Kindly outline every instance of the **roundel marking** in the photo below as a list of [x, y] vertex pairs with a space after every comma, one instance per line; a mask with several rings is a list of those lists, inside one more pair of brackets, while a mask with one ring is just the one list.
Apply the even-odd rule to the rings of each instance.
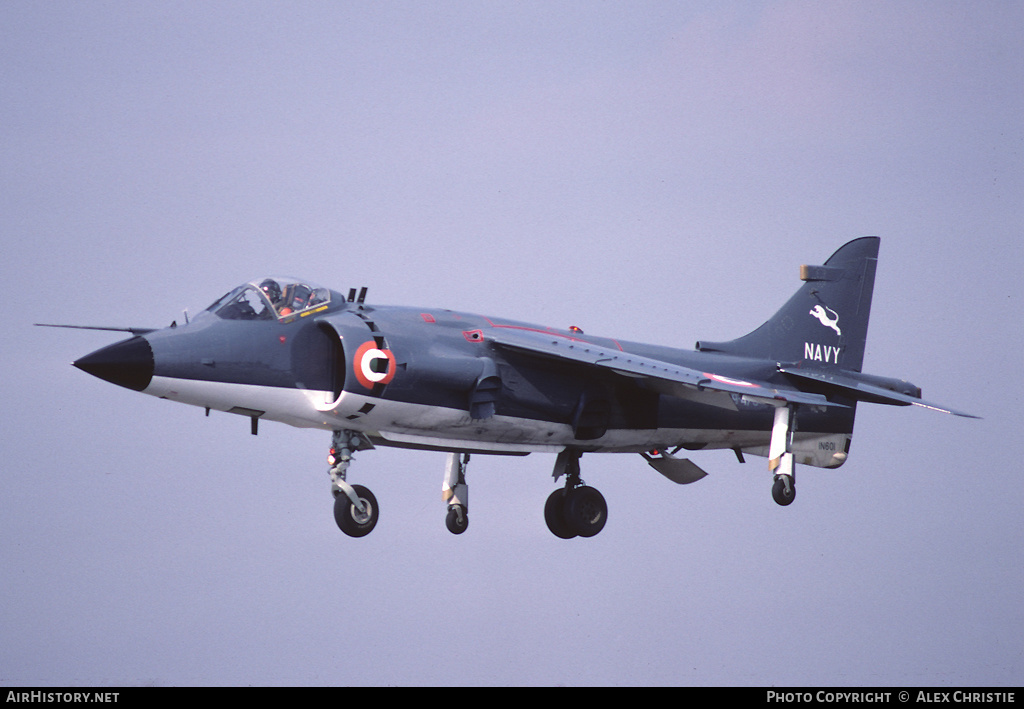
[[[353, 367], [355, 375], [360, 384], [368, 389], [372, 389], [377, 384], [388, 384], [394, 376], [396, 368], [395, 358], [391, 350], [378, 348], [373, 341], [362, 344], [357, 350], [353, 362]], [[382, 359], [385, 363], [383, 367], [379, 363]]]

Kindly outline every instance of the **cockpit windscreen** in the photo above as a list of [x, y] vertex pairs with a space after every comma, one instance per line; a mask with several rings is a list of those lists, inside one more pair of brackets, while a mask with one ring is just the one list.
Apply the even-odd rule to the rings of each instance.
[[221, 318], [235, 320], [264, 320], [283, 319], [310, 310], [318, 310], [330, 303], [331, 295], [329, 290], [311, 283], [285, 277], [274, 277], [255, 280], [238, 287], [221, 298], [207, 309]]

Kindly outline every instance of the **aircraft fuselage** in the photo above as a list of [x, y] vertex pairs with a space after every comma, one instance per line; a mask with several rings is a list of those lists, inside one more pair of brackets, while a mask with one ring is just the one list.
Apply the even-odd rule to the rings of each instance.
[[380, 444], [448, 452], [442, 489], [449, 530], [460, 535], [468, 525], [468, 489], [465, 472], [470, 453], [510, 454], [557, 453], [552, 477], [566, 481], [547, 498], [544, 515], [549, 530], [564, 539], [597, 535], [607, 521], [607, 505], [600, 493], [581, 481], [579, 458], [587, 452], [639, 452], [656, 471], [677, 484], [690, 484], [708, 475], [694, 461], [676, 456], [680, 449], [732, 449], [742, 462], [746, 453], [767, 457], [774, 501], [784, 507], [794, 502], [796, 464], [833, 468], [847, 461], [857, 402], [921, 407], [966, 417], [973, 415], [921, 399], [921, 388], [902, 380], [862, 372], [879, 245], [877, 236], [848, 241], [821, 266], [801, 265], [799, 288], [774, 315], [750, 333], [726, 342], [699, 341], [693, 351], [587, 335], [578, 328], [560, 329], [444, 309], [367, 305], [365, 289], [342, 294], [296, 279], [271, 277], [236, 287], [191, 321], [160, 330], [124, 328], [135, 336], [78, 359], [75, 366], [108, 381], [164, 399], [249, 417], [254, 435], [261, 420], [332, 430], [329, 464], [336, 523], [349, 536], [362, 537], [376, 526], [379, 507], [371, 491], [346, 479], [354, 453]]
[[[563, 330], [451, 310], [355, 304], [334, 293], [329, 306], [308, 316], [279, 319], [231, 319], [206, 311], [189, 323], [148, 333], [89, 356], [131, 347], [140, 358], [147, 344], [152, 354], [152, 376], [128, 385], [159, 398], [296, 426], [360, 431], [376, 444], [453, 451], [501, 453], [557, 452], [569, 446], [583, 451], [638, 452], [682, 446], [686, 448], [732, 448], [766, 456], [775, 407], [737, 394], [725, 395], [715, 405], [662, 394], [638, 381], [600, 370], [588, 371], [554, 358], [548, 360], [504, 350], [492, 345], [494, 334], [506, 331], [537, 333], [579, 347], [591, 345], [726, 376], [737, 381], [770, 381], [782, 378], [773, 362], [588, 336], [575, 329]], [[853, 408], [820, 410], [810, 407], [800, 411], [794, 444], [805, 464], [833, 467], [844, 461], [853, 422]], [[88, 356], [76, 364], [88, 371]]]

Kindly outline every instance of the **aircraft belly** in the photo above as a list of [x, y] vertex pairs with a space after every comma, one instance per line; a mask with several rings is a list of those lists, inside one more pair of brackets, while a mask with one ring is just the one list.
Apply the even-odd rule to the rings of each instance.
[[337, 401], [324, 407], [323, 413], [335, 421], [335, 427], [362, 431], [378, 439], [381, 443], [412, 447], [505, 453], [557, 452], [567, 447], [593, 452], [639, 452], [683, 446], [712, 450], [768, 446], [770, 430], [746, 430], [679, 428], [641, 429], [611, 429], [595, 440], [578, 440], [571, 425], [548, 421], [500, 415], [478, 420], [472, 419], [465, 410], [389, 400], [346, 392]]
[[331, 421], [318, 410], [334, 396], [331, 392], [284, 387], [278, 387], [153, 376], [150, 385], [144, 390], [146, 394], [181, 403], [285, 423], [297, 427], [332, 428]]
[[[466, 410], [397, 401], [346, 392], [334, 401], [333, 392], [155, 376], [143, 393], [181, 403], [273, 421], [304, 428], [351, 429], [366, 433], [383, 444], [417, 448], [502, 453], [558, 452], [570, 446], [588, 452], [643, 452], [683, 446], [693, 449], [739, 449], [752, 455], [767, 456], [770, 430], [743, 430], [704, 428], [610, 429], [594, 440], [577, 440], [572, 426], [563, 423], [498, 414], [485, 419], [472, 419]], [[799, 432], [795, 434], [793, 447], [799, 463], [820, 467], [837, 467], [845, 461], [849, 434]]]
[[334, 427], [361, 431], [397, 445], [432, 448], [484, 451], [509, 453], [556, 452], [565, 447], [565, 438], [573, 433], [568, 425], [544, 421], [497, 415], [484, 419], [473, 419], [466, 410], [446, 407], [403, 402], [344, 392], [338, 400], [323, 407], [323, 413], [335, 422]]

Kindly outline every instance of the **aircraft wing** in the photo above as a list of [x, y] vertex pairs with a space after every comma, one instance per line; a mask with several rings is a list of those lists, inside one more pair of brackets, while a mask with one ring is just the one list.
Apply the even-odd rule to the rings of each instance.
[[756, 401], [796, 403], [823, 406], [846, 407], [841, 404], [830, 402], [824, 395], [806, 392], [793, 388], [783, 388], [764, 382], [749, 382], [714, 373], [705, 372], [660, 360], [637, 355], [552, 333], [516, 328], [498, 328], [487, 332], [485, 338], [499, 348], [564, 362], [569, 362], [600, 369], [630, 378], [661, 393], [735, 410], [736, 405], [731, 395], [740, 395]]
[[903, 406], [913, 405], [941, 412], [969, 418], [980, 418], [980, 417], [941, 405], [925, 401], [920, 398], [901, 392], [894, 391], [860, 379], [855, 374], [818, 370], [808, 370], [795, 367], [782, 367], [779, 371], [794, 378], [807, 380], [841, 390], [843, 394], [858, 401]]

